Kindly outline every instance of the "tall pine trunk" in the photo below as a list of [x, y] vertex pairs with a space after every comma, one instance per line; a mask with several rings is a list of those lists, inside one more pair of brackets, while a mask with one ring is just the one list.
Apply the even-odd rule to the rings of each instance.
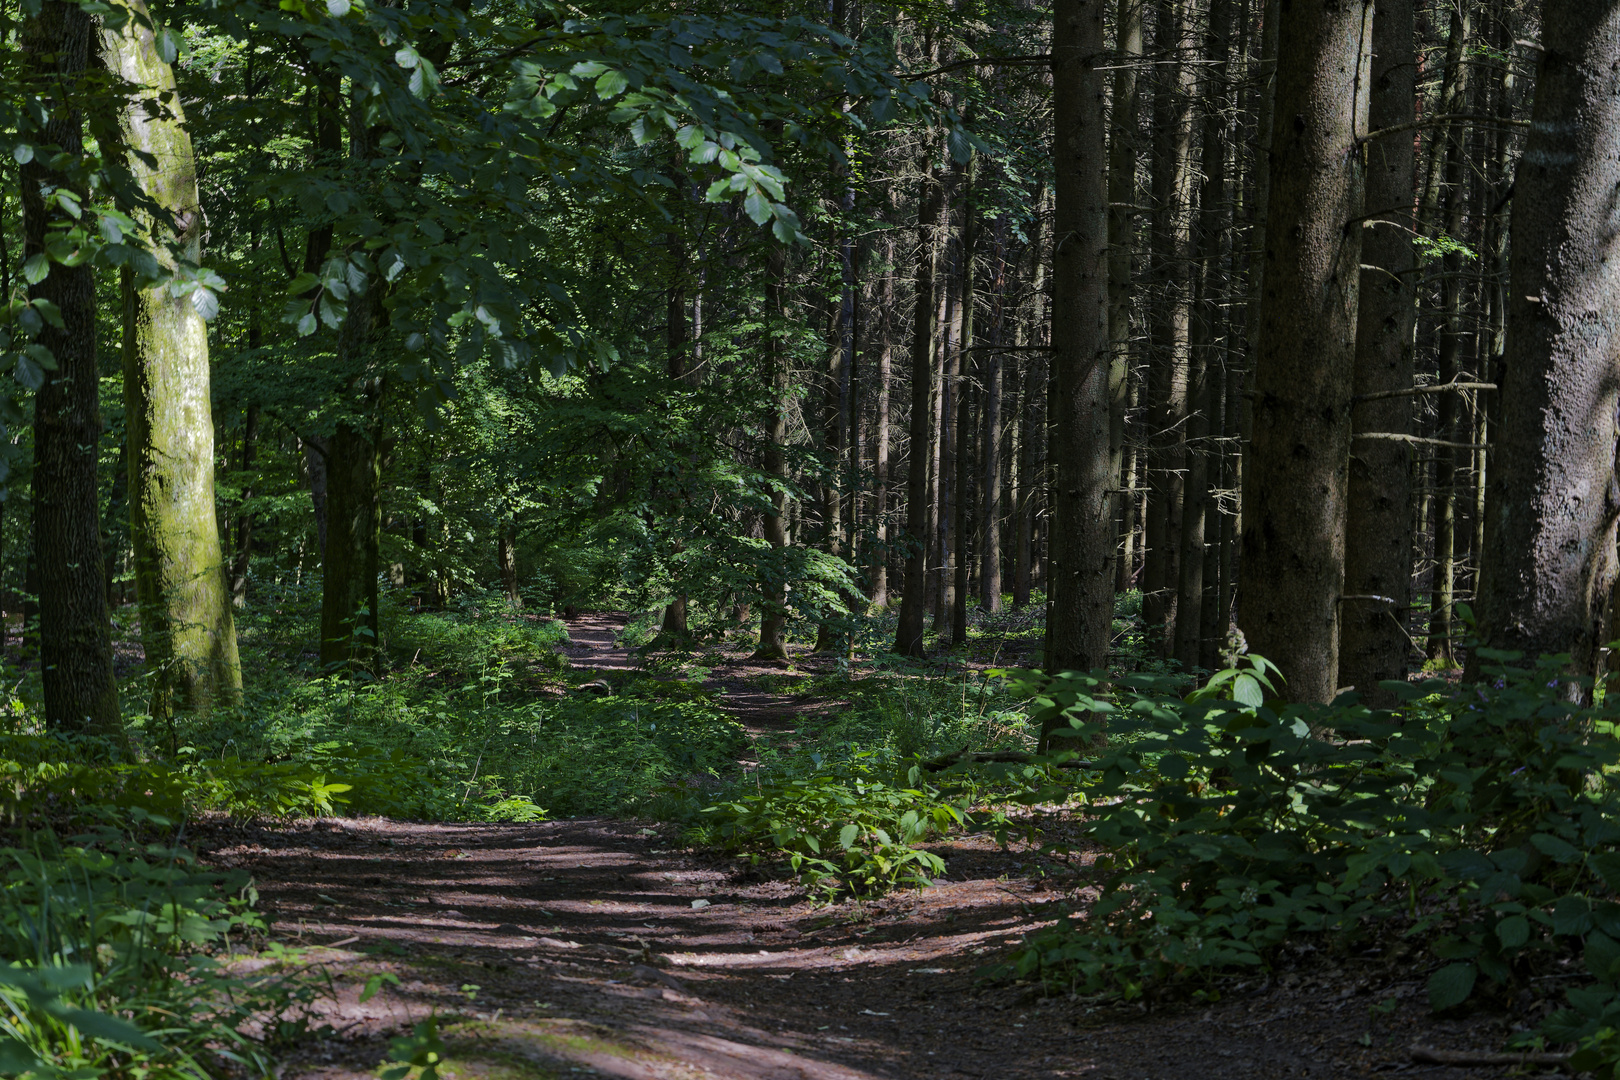
[[1053, 60], [1055, 201], [1052, 316], [1053, 376], [1052, 492], [1054, 521], [1049, 541], [1051, 555], [1047, 666], [1051, 670], [1102, 668], [1106, 663], [1112, 626], [1115, 535], [1109, 381], [1106, 151], [1103, 0], [1060, 0], [1054, 10]]
[[927, 583], [927, 555], [931, 530], [929, 461], [934, 441], [934, 367], [936, 314], [935, 279], [938, 263], [936, 235], [944, 210], [944, 191], [936, 176], [925, 168], [918, 212], [918, 253], [911, 355], [911, 401], [907, 479], [904, 582], [901, 606], [897, 622], [896, 653], [913, 657], [923, 657]]
[[1506, 348], [1494, 466], [1489, 483], [1480, 613], [1485, 644], [1526, 654], [1569, 653], [1576, 673], [1591, 674], [1606, 638], [1606, 606], [1616, 574], [1616, 521], [1620, 511], [1615, 464], [1615, 419], [1620, 402], [1615, 360], [1620, 345], [1613, 314], [1620, 309], [1620, 235], [1614, 228], [1614, 192], [1620, 188], [1620, 0], [1545, 0], [1542, 17], [1541, 53], [1532, 120], [1515, 182]]
[[1287, 681], [1286, 694], [1293, 701], [1326, 702], [1335, 694], [1352, 388], [1360, 265], [1363, 182], [1359, 138], [1366, 130], [1371, 18], [1366, 3], [1341, 0], [1293, 0], [1280, 14], [1264, 287], [1254, 387], [1252, 440], [1244, 469], [1244, 522], [1238, 620], [1253, 650], [1276, 663]]
[[[207, 324], [190, 296], [174, 296], [166, 286], [139, 290], [127, 269], [122, 280], [124, 315], [123, 368], [128, 450], [128, 486], [135, 578], [147, 664], [152, 673], [151, 715], [162, 718], [177, 710], [206, 714], [214, 705], [240, 702], [242, 683], [229, 587], [215, 508], [214, 448]], [[174, 244], [187, 262], [200, 263], [203, 225], [193, 149], [175, 89], [173, 70], [158, 54], [142, 0], [122, 0], [132, 16], [121, 31], [102, 34], [106, 64], [132, 91], [122, 119], [132, 173], [163, 216], [146, 224], [161, 265], [175, 266]]]
[[[1384, 708], [1395, 703], [1392, 694], [1379, 688], [1379, 682], [1405, 678], [1409, 645], [1405, 627], [1409, 609], [1413, 538], [1410, 522], [1412, 445], [1399, 439], [1353, 438], [1346, 529], [1346, 564], [1338, 684], [1357, 688], [1364, 702]], [[1354, 433], [1412, 434], [1412, 398], [1398, 395], [1413, 385], [1412, 324], [1414, 318], [1416, 261], [1412, 239], [1415, 155], [1409, 128], [1369, 143], [1365, 211], [1370, 226], [1364, 231], [1354, 379]], [[1377, 0], [1374, 12], [1372, 85], [1369, 124], [1374, 131], [1403, 128], [1416, 120], [1413, 0]]]

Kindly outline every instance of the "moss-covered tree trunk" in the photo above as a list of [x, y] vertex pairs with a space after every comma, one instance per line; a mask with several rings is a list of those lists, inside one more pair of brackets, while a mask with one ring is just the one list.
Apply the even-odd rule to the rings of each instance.
[[[32, 506], [38, 578], [40, 655], [46, 724], [55, 730], [121, 735], [121, 721], [113, 667], [98, 505], [97, 458], [100, 434], [94, 279], [90, 265], [51, 265], [47, 276], [30, 286], [30, 297], [55, 303], [62, 325], [46, 323], [37, 340], [55, 356], [56, 370], [47, 372], [35, 400]], [[93, 61], [95, 32], [91, 19], [76, 4], [47, 0], [22, 23], [21, 42], [31, 83], [42, 95], [51, 114], [42, 139], [70, 158], [83, 154], [82, 119], [70, 104]], [[68, 178], [48, 167], [53, 154], [43, 146], [20, 169], [25, 258], [43, 254], [51, 225], [65, 223], [41, 193], [68, 186]]]
[[[153, 674], [151, 714], [165, 717], [176, 709], [202, 713], [217, 703], [239, 701], [242, 683], [234, 625], [215, 508], [214, 451], [207, 327], [191, 295], [177, 297], [166, 287], [139, 289], [126, 269], [123, 281], [124, 329], [123, 356], [129, 506], [136, 586], [147, 663]], [[132, 17], [120, 32], [102, 33], [103, 57], [109, 69], [129, 85], [122, 125], [130, 147], [129, 164], [142, 189], [161, 211], [158, 220], [146, 222], [158, 261], [172, 268], [177, 257], [194, 264], [200, 261], [202, 221], [193, 150], [170, 67], [158, 54], [142, 0], [123, 0]]]

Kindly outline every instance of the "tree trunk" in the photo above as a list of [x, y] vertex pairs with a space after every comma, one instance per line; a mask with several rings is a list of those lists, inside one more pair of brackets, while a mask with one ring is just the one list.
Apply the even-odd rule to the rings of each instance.
[[[359, 412], [374, 417], [369, 429], [356, 421], [341, 423], [328, 441], [327, 484], [329, 525], [324, 555], [321, 630], [321, 661], [330, 671], [345, 668], [372, 670], [378, 665], [380, 637], [378, 575], [380, 567], [381, 425], [379, 380], [368, 380], [359, 393]], [[353, 321], [367, 316], [357, 298], [351, 301], [343, 337], [361, 337], [361, 331], [348, 332]]]
[[1143, 0], [1119, 0], [1116, 22], [1116, 40], [1110, 121], [1108, 189], [1108, 327], [1110, 344], [1111, 452], [1122, 553], [1116, 567], [1116, 592], [1129, 588], [1134, 551], [1134, 497], [1135, 448], [1127, 448], [1125, 424], [1135, 383], [1131, 369], [1131, 304], [1134, 239], [1134, 206], [1136, 202], [1138, 122], [1137, 65], [1143, 53]]
[[[151, 715], [162, 719], [177, 709], [204, 715], [216, 704], [241, 701], [242, 677], [215, 503], [214, 448], [207, 327], [193, 300], [198, 294], [176, 297], [165, 287], [138, 290], [128, 269], [123, 274], [124, 333], [123, 356], [131, 530], [136, 586], [147, 665], [153, 673]], [[177, 243], [187, 262], [200, 263], [203, 224], [192, 145], [178, 100], [172, 68], [159, 57], [151, 30], [132, 18], [120, 33], [102, 34], [106, 65], [136, 91], [126, 106], [122, 124], [131, 152], [128, 164], [146, 196], [162, 211], [164, 219], [148, 223], [161, 265], [175, 266], [168, 244]], [[145, 17], [144, 0], [123, 0], [132, 16]]]
[[1252, 650], [1277, 664], [1287, 681], [1286, 694], [1293, 701], [1328, 702], [1335, 695], [1338, 641], [1338, 612], [1343, 582], [1344, 524], [1360, 256], [1363, 183], [1359, 137], [1366, 129], [1371, 20], [1365, 4], [1343, 0], [1295, 0], [1281, 10], [1262, 317], [1255, 377], [1253, 433], [1245, 469], [1243, 556], [1240, 584], [1240, 622]]
[[1204, 619], [1206, 517], [1209, 505], [1211, 413], [1210, 372], [1220, 361], [1217, 352], [1221, 320], [1219, 294], [1223, 284], [1219, 257], [1224, 223], [1226, 162], [1224, 133], [1231, 9], [1231, 0], [1211, 0], [1205, 54], [1199, 212], [1193, 240], [1194, 299], [1189, 342], [1187, 453], [1182, 505], [1174, 653], [1186, 671], [1199, 667]]
[[[54, 355], [56, 370], [46, 372], [35, 402], [32, 510], [38, 577], [40, 655], [46, 725], [59, 732], [107, 734], [121, 739], [123, 734], [113, 667], [98, 505], [97, 454], [101, 432], [98, 389], [95, 283], [90, 265], [69, 266], [51, 264], [48, 276], [29, 287], [30, 298], [54, 302], [64, 325], [45, 324], [36, 340]], [[93, 61], [95, 30], [91, 17], [75, 4], [44, 0], [37, 13], [24, 18], [20, 39], [30, 80], [43, 93], [61, 94], [45, 103], [51, 114], [42, 137], [73, 160], [83, 154], [82, 116], [72, 108]], [[44, 254], [49, 231], [71, 225], [71, 219], [55, 219], [41, 197], [42, 190], [73, 186], [67, 177], [50, 169], [44, 152], [20, 167], [25, 258]]]
[[1148, 390], [1149, 454], [1147, 528], [1142, 614], [1147, 627], [1162, 634], [1159, 644], [1164, 656], [1172, 654], [1179, 578], [1189, 333], [1188, 288], [1189, 231], [1186, 211], [1190, 182], [1190, 116], [1192, 65], [1180, 62], [1187, 49], [1187, 0], [1159, 0], [1154, 41], [1155, 52], [1167, 60], [1153, 103], [1151, 266], [1149, 275], [1156, 289], [1151, 302]]
[[927, 572], [926, 562], [930, 530], [928, 461], [934, 441], [933, 404], [936, 311], [935, 280], [938, 264], [936, 235], [943, 216], [944, 194], [942, 186], [930, 170], [925, 170], [918, 214], [918, 251], [911, 364], [912, 393], [907, 474], [905, 573], [901, 606], [898, 618], [895, 652], [918, 659], [924, 656], [924, 618], [926, 610]]
[[[1430, 604], [1429, 655], [1448, 668], [1454, 666], [1451, 619], [1455, 588], [1458, 522], [1458, 488], [1468, 460], [1453, 447], [1438, 445], [1435, 449], [1435, 478], [1437, 506], [1435, 545], [1436, 569]], [[1450, 244], [1441, 261], [1441, 323], [1438, 354], [1440, 383], [1456, 381], [1460, 372], [1463, 326], [1463, 260]], [[1464, 183], [1466, 129], [1459, 123], [1450, 123], [1442, 152], [1444, 185], [1441, 197], [1445, 208], [1444, 233], [1449, 239], [1461, 243], [1467, 192]], [[1453, 102], [1468, 99], [1468, 66], [1465, 60], [1470, 23], [1465, 5], [1452, 8], [1448, 57], [1456, 56], [1456, 70], [1447, 76]], [[1460, 397], [1454, 393], [1444, 393], [1437, 402], [1436, 436], [1445, 442], [1464, 442], [1460, 429]]]
[[979, 589], [981, 609], [987, 614], [1000, 611], [1002, 582], [1000, 519], [1002, 515], [1002, 355], [998, 348], [1002, 343], [1006, 289], [1005, 237], [1002, 233], [1003, 224], [999, 223], [996, 244], [997, 271], [992, 302], [994, 306], [986, 343], [990, 346], [982, 365], [984, 386], [982, 424], [980, 431], [982, 500], [979, 531]]
[[878, 609], [888, 604], [887, 568], [889, 557], [888, 515], [890, 468], [890, 407], [892, 348], [892, 310], [894, 302], [894, 250], [891, 238], [887, 250], [887, 265], [880, 288], [882, 307], [882, 328], [875, 374], [875, 415], [873, 423], [873, 551], [869, 566], [869, 601]]
[[1050, 671], [1102, 668], [1106, 664], [1112, 627], [1114, 546], [1113, 475], [1110, 447], [1109, 339], [1107, 312], [1107, 207], [1104, 102], [1104, 0], [1060, 0], [1054, 10], [1053, 50], [1055, 207], [1053, 273], [1053, 400], [1051, 577], [1046, 664]]
[[[240, 609], [246, 606], [248, 576], [253, 548], [254, 515], [244, 508], [254, 494], [249, 478], [245, 481], [235, 527], [235, 551], [230, 574], [230, 592], [233, 606]], [[260, 406], [253, 404], [246, 409], [242, 454], [242, 469], [245, 477], [250, 477], [255, 464]]]
[[787, 545], [787, 469], [785, 453], [789, 388], [788, 354], [781, 339], [782, 285], [786, 272], [786, 253], [779, 243], [769, 241], [765, 287], [765, 361], [771, 389], [771, 411], [768, 415], [763, 467], [772, 488], [771, 507], [763, 516], [762, 531], [770, 550], [770, 559], [763, 569], [760, 635], [752, 659], [778, 661], [788, 659], [785, 636], [787, 617], [786, 549]]
[[1487, 505], [1486, 545], [1480, 607], [1484, 643], [1526, 654], [1568, 653], [1576, 673], [1591, 674], [1606, 638], [1606, 606], [1616, 574], [1615, 527], [1620, 508], [1615, 469], [1615, 421], [1620, 393], [1613, 370], [1618, 341], [1612, 315], [1620, 309], [1620, 240], [1614, 228], [1614, 193], [1620, 186], [1620, 0], [1544, 0], [1541, 32], [1542, 49], [1531, 125], [1515, 182], [1505, 367]]
[[[1412, 459], [1411, 445], [1398, 440], [1352, 439], [1346, 531], [1346, 563], [1338, 685], [1357, 688], [1365, 704], [1390, 708], [1396, 699], [1378, 683], [1405, 678], [1409, 645], [1405, 629], [1409, 609], [1413, 540], [1410, 522]], [[1365, 212], [1370, 225], [1364, 232], [1354, 380], [1356, 396], [1405, 390], [1413, 383], [1412, 329], [1417, 268], [1412, 240], [1415, 156], [1409, 130], [1369, 142]], [[1374, 131], [1408, 126], [1415, 121], [1416, 72], [1413, 0], [1377, 0], [1374, 15], [1372, 85], [1369, 124]], [[1353, 410], [1353, 431], [1412, 434], [1412, 398], [1390, 397], [1360, 402]]]

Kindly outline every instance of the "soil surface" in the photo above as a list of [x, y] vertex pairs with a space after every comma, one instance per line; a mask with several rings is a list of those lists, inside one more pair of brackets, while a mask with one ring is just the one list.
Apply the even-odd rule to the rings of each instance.
[[[360, 818], [275, 827], [205, 821], [190, 837], [205, 862], [251, 870], [277, 937], [330, 977], [332, 993], [320, 1006], [336, 1035], [308, 1040], [294, 1051], [283, 1077], [334, 1080], [374, 1076], [393, 1040], [436, 1013], [453, 1080], [597, 1076], [644, 1080], [841, 1080], [917, 1078], [1144, 1080], [1362, 1077], [1388, 1074], [1451, 1080], [1508, 1075], [1507, 1068], [1461, 1068], [1414, 1061], [1413, 1044], [1454, 1050], [1495, 1051], [1517, 1017], [1477, 1013], [1464, 1020], [1436, 1020], [1424, 1007], [1424, 967], [1385, 960], [1305, 957], [1277, 980], [1229, 988], [1214, 1005], [1105, 1006], [981, 976], [1032, 928], [1059, 916], [1060, 903], [1082, 904], [1083, 875], [1056, 892], [1033, 853], [969, 835], [936, 846], [949, 871], [934, 887], [868, 902], [816, 903], [791, 881], [771, 880], [735, 862], [681, 848], [671, 829], [628, 821], [579, 819], [528, 825], [424, 824]], [[639, 663], [616, 644], [619, 619], [585, 615], [571, 622], [570, 660], [609, 679]], [[737, 711], [756, 731], [804, 723], [803, 703], [762, 693], [742, 682], [752, 665], [736, 656], [710, 677], [753, 694]], [[398, 979], [362, 1003], [362, 990], [376, 974]]]

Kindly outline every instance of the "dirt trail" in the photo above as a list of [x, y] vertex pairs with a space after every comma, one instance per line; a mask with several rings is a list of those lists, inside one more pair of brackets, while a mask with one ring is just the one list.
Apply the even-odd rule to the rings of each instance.
[[[454, 1080], [594, 1075], [632, 1080], [854, 1080], [916, 1078], [1145, 1080], [1360, 1077], [1386, 1072], [1451, 1080], [1503, 1072], [1413, 1065], [1405, 1048], [1414, 1043], [1493, 1049], [1503, 1037], [1498, 1021], [1435, 1022], [1422, 1009], [1420, 973], [1346, 961], [1202, 1006], [1099, 1008], [1065, 997], [1039, 999], [1024, 985], [981, 986], [975, 972], [1003, 955], [1026, 929], [1054, 916], [1046, 905], [1062, 898], [1031, 877], [1034, 856], [970, 837], [937, 846], [950, 871], [935, 887], [868, 903], [814, 904], [791, 883], [740, 873], [738, 864], [680, 850], [671, 831], [620, 821], [576, 819], [532, 825], [434, 825], [366, 819], [269, 828], [205, 822], [192, 837], [206, 862], [251, 869], [280, 937], [335, 974], [338, 999], [328, 1018], [340, 1035], [300, 1046], [284, 1077], [346, 1080], [373, 1075], [390, 1039], [433, 1011], [442, 1019]], [[576, 667], [619, 668], [609, 625], [572, 623]], [[357, 1000], [367, 976], [392, 972], [401, 982], [363, 1004]], [[1373, 1021], [1368, 1007], [1391, 995], [1401, 999], [1394, 1015]]]

